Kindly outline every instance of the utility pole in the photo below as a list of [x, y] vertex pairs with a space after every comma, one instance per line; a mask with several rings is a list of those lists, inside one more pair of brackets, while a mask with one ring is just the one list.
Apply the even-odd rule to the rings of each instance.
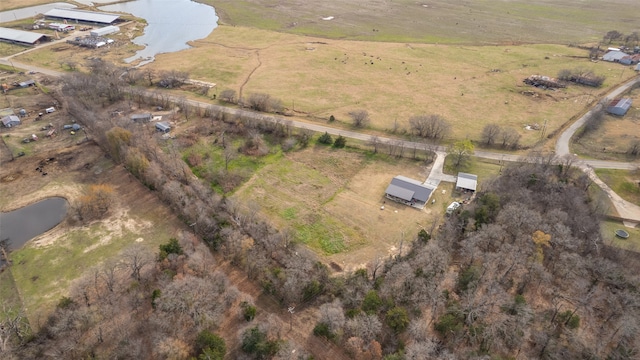
[[290, 314], [290, 332], [292, 329], [292, 317], [294, 313], [295, 306], [293, 305], [288, 307], [288, 311]]

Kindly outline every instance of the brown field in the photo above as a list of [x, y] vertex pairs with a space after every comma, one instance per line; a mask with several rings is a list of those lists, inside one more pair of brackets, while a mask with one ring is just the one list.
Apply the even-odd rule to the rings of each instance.
[[620, 117], [611, 115], [607, 115], [603, 124], [600, 129], [585, 136], [577, 142], [573, 144], [572, 149], [578, 154], [599, 159], [606, 159], [624, 161], [635, 160], [632, 158], [628, 157], [626, 153], [632, 141], [640, 140], [640, 109], [638, 104], [640, 104], [640, 89], [634, 89], [630, 93], [624, 96], [632, 98], [633, 104], [631, 108], [624, 117]]
[[[267, 217], [280, 228], [293, 230], [298, 241], [305, 243], [325, 257], [327, 262], [334, 262], [344, 269], [351, 270], [360, 267], [376, 257], [384, 258], [398, 253], [402, 239], [407, 247], [422, 227], [429, 229], [433, 222], [441, 219], [444, 207], [450, 202], [452, 184], [443, 183], [434, 196], [436, 205], [430, 204], [422, 211], [389, 201], [384, 198], [384, 192], [390, 180], [396, 175], [403, 175], [422, 181], [426, 179], [430, 167], [423, 162], [404, 159], [389, 159], [381, 155], [372, 160], [362, 153], [353, 151], [336, 151], [319, 146], [296, 152], [286, 154], [284, 159], [261, 169], [233, 195], [244, 201], [255, 201]], [[447, 189], [446, 194], [442, 194], [441, 189]]]
[[[462, 1], [435, 0], [427, 1], [400, 0], [388, 1], [376, 0], [324, 1], [311, 4], [302, 0], [290, 0], [282, 2], [267, 0], [197, 0], [214, 6], [223, 23], [235, 26], [245, 26], [290, 33], [340, 39], [392, 42], [453, 43], [480, 44], [545, 43], [582, 43], [600, 39], [605, 32], [614, 29], [626, 33], [638, 30], [637, 25], [640, 14], [640, 3], [634, 0], [598, 1], [565, 0], [561, 1], [527, 0], [496, 1], [490, 0]], [[321, 19], [330, 16], [335, 18], [329, 21]]]
[[[195, 78], [217, 83], [217, 92], [230, 87], [245, 96], [256, 92], [267, 93], [282, 100], [285, 107], [325, 119], [334, 114], [339, 122], [349, 123], [348, 111], [367, 108], [371, 116], [371, 127], [380, 130], [390, 130], [396, 122], [404, 129], [408, 128], [408, 117], [420, 114], [441, 114], [453, 124], [452, 137], [478, 139], [483, 126], [489, 122], [517, 128], [523, 136], [522, 143], [530, 146], [540, 140], [539, 132], [524, 131], [524, 125], [547, 122], [549, 134], [580, 112], [607, 89], [635, 74], [631, 69], [613, 64], [588, 61], [586, 50], [558, 45], [488, 46], [482, 47], [387, 43], [320, 39], [237, 27], [220, 26], [205, 40], [194, 42], [195, 48], [178, 53], [160, 55], [150, 66], [158, 70], [178, 67], [187, 71]], [[555, 91], [541, 90], [523, 84], [521, 80], [533, 74], [556, 76], [560, 69], [588, 68], [608, 77], [602, 89], [574, 86]]]

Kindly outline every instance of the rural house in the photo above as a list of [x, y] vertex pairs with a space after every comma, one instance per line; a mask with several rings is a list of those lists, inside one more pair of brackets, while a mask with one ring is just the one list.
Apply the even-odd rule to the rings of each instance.
[[610, 114], [621, 116], [625, 115], [631, 106], [632, 102], [631, 98], [621, 98], [619, 99], [615, 99], [610, 102], [606, 109], [606, 111]]
[[392, 179], [385, 192], [387, 198], [389, 199], [403, 204], [421, 209], [425, 206], [435, 188], [412, 179], [399, 175]]
[[170, 131], [171, 130], [171, 126], [166, 122], [159, 122], [155, 124], [155, 126], [156, 130], [161, 132], [166, 133]]
[[132, 121], [137, 122], [148, 122], [152, 120], [152, 114], [150, 113], [142, 113], [140, 114], [132, 114], [130, 117]]
[[475, 192], [477, 188], [477, 175], [467, 173], [459, 172], [457, 178], [456, 186], [456, 190], [461, 191], [468, 191]]
[[603, 55], [602, 60], [607, 61], [614, 62], [618, 62], [625, 57], [629, 55], [619, 50], [612, 50]]
[[2, 118], [1, 120], [4, 127], [10, 128], [21, 124], [20, 118], [14, 115], [10, 115]]

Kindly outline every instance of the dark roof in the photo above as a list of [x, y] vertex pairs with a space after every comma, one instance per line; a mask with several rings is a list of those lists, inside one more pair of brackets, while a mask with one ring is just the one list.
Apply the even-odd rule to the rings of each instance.
[[81, 10], [71, 9], [63, 9], [55, 8], [57, 9], [52, 9], [44, 14], [45, 16], [50, 17], [83, 21], [88, 22], [111, 24], [120, 17], [120, 15], [114, 14], [97, 12]]
[[7, 28], [0, 27], [0, 39], [17, 42], [23, 43], [34, 44], [42, 38], [47, 36], [41, 33], [25, 31]]
[[168, 123], [164, 122], [157, 122], [155, 127], [163, 130], [167, 130], [171, 128], [171, 127]]
[[477, 175], [467, 173], [459, 172], [458, 175], [456, 185], [457, 188], [461, 188], [476, 191], [477, 185]]
[[386, 194], [399, 198], [406, 201], [410, 201], [414, 199], [421, 202], [425, 202], [428, 200], [433, 189], [425, 185], [418, 181], [400, 175], [393, 178], [389, 186], [387, 187]]
[[133, 114], [130, 116], [131, 120], [149, 120], [152, 118], [152, 114], [150, 113], [144, 113], [140, 114]]

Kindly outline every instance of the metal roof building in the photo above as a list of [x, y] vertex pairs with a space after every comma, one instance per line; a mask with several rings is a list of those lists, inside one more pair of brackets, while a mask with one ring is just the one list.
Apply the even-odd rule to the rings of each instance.
[[47, 35], [41, 33], [25, 31], [13, 29], [8, 28], [0, 27], [0, 40], [10, 42], [15, 42], [25, 44], [33, 45], [37, 43], [42, 39], [47, 37]]
[[475, 192], [477, 188], [477, 175], [467, 173], [459, 172], [457, 177], [456, 188], [456, 189], [460, 189], [473, 191]]
[[605, 61], [615, 62], [619, 62], [620, 60], [626, 56], [628, 56], [629, 55], [621, 51], [617, 51], [613, 50], [615, 51], [610, 51], [603, 55], [602, 59]]
[[104, 13], [81, 10], [71, 9], [62, 9], [56, 8], [50, 10], [43, 15], [49, 18], [54, 18], [94, 23], [111, 24], [117, 20], [121, 16], [117, 14]]
[[10, 128], [14, 126], [20, 125], [21, 123], [20, 119], [16, 116], [14, 115], [10, 115], [2, 118], [1, 121], [4, 126], [8, 128]]
[[433, 187], [424, 184], [418, 181], [400, 175], [393, 178], [385, 191], [386, 197], [392, 200], [421, 208], [422, 208], [429, 198], [434, 189]]
[[625, 115], [631, 106], [632, 102], [631, 98], [623, 98], [619, 99], [615, 99], [610, 102], [606, 109], [608, 113], [621, 116]]
[[116, 33], [120, 31], [120, 29], [118, 26], [110, 25], [108, 26], [96, 29], [90, 31], [90, 35], [96, 37], [104, 36], [109, 34]]
[[171, 126], [166, 122], [159, 122], [155, 124], [156, 131], [157, 130], [164, 133], [170, 132], [169, 131], [171, 130]]

